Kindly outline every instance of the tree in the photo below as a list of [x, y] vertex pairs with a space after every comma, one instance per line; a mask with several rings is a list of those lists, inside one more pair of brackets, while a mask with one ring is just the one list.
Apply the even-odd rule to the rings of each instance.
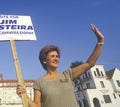
[[70, 66], [70, 68], [73, 68], [79, 65], [80, 65], [84, 63], [81, 61], [74, 61], [76, 62], [72, 62]]

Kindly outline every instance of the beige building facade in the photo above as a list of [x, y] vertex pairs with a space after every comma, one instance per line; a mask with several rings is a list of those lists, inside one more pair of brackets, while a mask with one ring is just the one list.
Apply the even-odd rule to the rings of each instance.
[[[16, 92], [17, 80], [3, 80], [2, 74], [0, 74], [0, 107], [23, 107], [22, 104], [21, 98], [16, 94]], [[33, 88], [32, 87], [34, 80], [25, 80], [25, 82], [27, 89], [27, 93], [33, 100]]]

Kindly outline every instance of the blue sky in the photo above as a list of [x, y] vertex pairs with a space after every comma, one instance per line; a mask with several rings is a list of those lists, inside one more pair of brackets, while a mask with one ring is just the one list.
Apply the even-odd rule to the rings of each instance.
[[[106, 71], [111, 69], [116, 68], [120, 69], [120, 13], [120, 0], [0, 0], [0, 14], [11, 15], [20, 15], [31, 16], [34, 27], [36, 32], [37, 40], [35, 41], [15, 41], [19, 60], [23, 77], [23, 79], [35, 79], [43, 75], [46, 71], [42, 67], [38, 59], [39, 51], [44, 45], [53, 44], [58, 45], [61, 49], [61, 57], [60, 64], [58, 69], [60, 72], [68, 69], [72, 62], [77, 61], [81, 61], [85, 62], [91, 53], [97, 41], [93, 33], [90, 28], [91, 23], [95, 24], [105, 36], [105, 42], [102, 53], [100, 57], [97, 62], [97, 64], [103, 64]], [[0, 72], [3, 76], [4, 79], [16, 79], [16, 75], [12, 55], [11, 49], [9, 41], [4, 42], [0, 42]]]

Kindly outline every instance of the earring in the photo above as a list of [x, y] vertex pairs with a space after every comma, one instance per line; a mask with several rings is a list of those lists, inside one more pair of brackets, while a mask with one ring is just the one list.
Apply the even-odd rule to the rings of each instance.
[[46, 61], [43, 61], [44, 64], [46, 64]]

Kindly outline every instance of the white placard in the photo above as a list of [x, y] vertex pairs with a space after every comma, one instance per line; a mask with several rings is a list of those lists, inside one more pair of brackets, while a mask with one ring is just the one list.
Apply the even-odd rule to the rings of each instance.
[[36, 40], [36, 37], [33, 25], [31, 19], [31, 17], [30, 16], [26, 16], [12, 15], [0, 15], [0, 41], [11, 40]]

